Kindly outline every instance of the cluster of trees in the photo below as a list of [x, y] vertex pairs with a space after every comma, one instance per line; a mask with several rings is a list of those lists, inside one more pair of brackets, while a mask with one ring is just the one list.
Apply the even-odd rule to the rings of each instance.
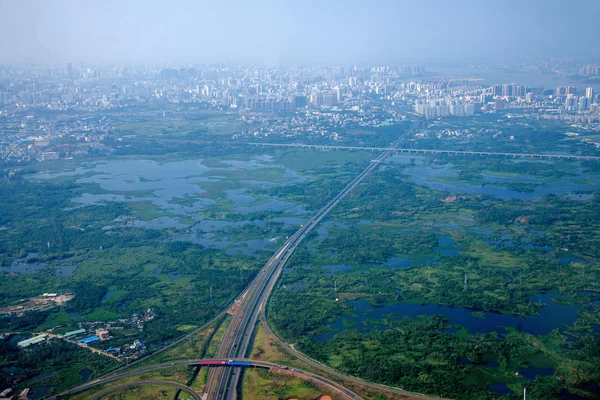
[[88, 368], [92, 373], [88, 380], [103, 374], [118, 366], [118, 362], [106, 357], [99, 356], [70, 343], [56, 339], [24, 349], [17, 348], [15, 341], [10, 337], [0, 340], [0, 363], [10, 366], [9, 373], [0, 373], [0, 388], [12, 387], [15, 382], [24, 382], [32, 377], [45, 372], [51, 372], [51, 375], [36, 382], [34, 386], [44, 385], [55, 386], [54, 392], [57, 393], [67, 388], [78, 385], [83, 382], [80, 371]]

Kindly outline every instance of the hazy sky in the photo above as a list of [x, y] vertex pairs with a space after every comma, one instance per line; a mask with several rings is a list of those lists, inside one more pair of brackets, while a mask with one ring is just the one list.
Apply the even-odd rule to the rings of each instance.
[[0, 0], [0, 63], [129, 62], [159, 62], [246, 61], [270, 63], [296, 61], [345, 63], [479, 59], [493, 57], [500, 59], [531, 55], [577, 57], [600, 54], [600, 0], [287, 0], [160, 0]]

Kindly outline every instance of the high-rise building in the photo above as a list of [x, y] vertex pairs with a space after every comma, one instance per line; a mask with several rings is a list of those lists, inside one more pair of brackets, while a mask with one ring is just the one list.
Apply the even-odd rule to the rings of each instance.
[[501, 96], [502, 92], [502, 85], [498, 84], [494, 84], [492, 87], [492, 94], [494, 97], [499, 96]]
[[324, 92], [322, 95], [322, 105], [328, 107], [332, 107], [336, 104], [335, 99], [333, 92], [327, 91], [329, 92]]
[[576, 90], [574, 86], [558, 86], [556, 90], [556, 95], [559, 96], [566, 96], [570, 94], [574, 95], [576, 92]]
[[74, 77], [74, 73], [72, 63], [68, 63], [67, 66], [67, 71], [69, 78], [73, 78]]
[[310, 101], [314, 106], [319, 108], [320, 107], [323, 105], [323, 98], [320, 92], [316, 91], [313, 91], [310, 96]]
[[586, 96], [584, 96], [590, 100], [590, 101], [593, 100], [593, 95], [594, 91], [592, 87], [588, 87], [587, 89], [586, 87]]
[[577, 99], [572, 95], [568, 95], [566, 99], [565, 100], [565, 109], [568, 111], [575, 111], [577, 104]]

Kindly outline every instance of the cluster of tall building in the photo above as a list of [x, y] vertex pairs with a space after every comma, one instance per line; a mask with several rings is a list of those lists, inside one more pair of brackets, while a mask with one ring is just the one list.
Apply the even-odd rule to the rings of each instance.
[[[594, 103], [594, 89], [590, 87], [586, 89], [585, 96], [579, 96], [579, 97], [575, 95], [575, 90], [569, 91], [566, 94], [565, 102], [564, 106], [566, 111], [583, 111], [590, 110]], [[557, 88], [557, 95], [559, 91], [561, 87]]]
[[588, 65], [581, 67], [579, 70], [579, 75], [586, 76], [599, 76], [600, 74], [600, 65]]
[[314, 91], [310, 94], [310, 103], [314, 106], [318, 108], [323, 107], [328, 107], [330, 108], [338, 105], [341, 99], [341, 94], [339, 88], [333, 88], [335, 89], [322, 91], [318, 90]]
[[561, 96], [574, 95], [576, 92], [576, 88], [573, 86], [558, 86], [556, 89], [556, 95], [560, 97]]
[[421, 65], [405, 65], [400, 67], [390, 66], [382, 66], [370, 68], [372, 73], [383, 73], [390, 74], [390, 73], [406, 75], [421, 75], [425, 74], [426, 70], [425, 66]]
[[421, 75], [425, 74], [426, 71], [425, 66], [421, 65], [406, 65], [408, 66], [403, 66], [401, 70], [402, 74], [415, 75]]
[[493, 97], [518, 98], [525, 98], [527, 91], [527, 86], [523, 85], [518, 85], [513, 83], [511, 84], [498, 84], [492, 85], [491, 89], [491, 93]]
[[471, 116], [475, 114], [476, 104], [464, 102], [460, 100], [448, 98], [443, 98], [441, 99], [437, 99], [415, 100], [415, 112], [420, 115], [424, 116], [426, 118], [434, 118], [448, 116]]
[[[259, 97], [246, 99], [245, 102], [243, 98], [239, 98], [237, 106], [240, 108], [244, 107], [249, 110], [254, 112], [287, 111], [293, 111], [300, 107], [306, 105], [304, 96], [296, 96], [297, 97], [284, 98], [263, 98]], [[295, 98], [299, 97], [299, 99]]]

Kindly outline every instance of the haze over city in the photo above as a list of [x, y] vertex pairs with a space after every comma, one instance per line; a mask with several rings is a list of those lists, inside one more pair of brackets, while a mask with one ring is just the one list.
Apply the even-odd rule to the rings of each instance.
[[0, 63], [129, 62], [144, 63], [225, 61], [271, 63], [312, 62], [347, 63], [501, 59], [528, 56], [575, 57], [597, 55], [598, 50], [594, 43], [600, 35], [600, 3], [594, 0], [562, 1], [555, 0], [509, 1], [481, 1], [469, 0], [457, 2], [437, 0], [415, 1], [382, 0], [370, 2], [354, 0], [344, 1], [308, 1], [298, 2], [270, 0], [246, 1], [197, 1], [187, 0], [165, 1], [143, 0], [121, 1], [102, 0], [78, 1], [0, 0]]
[[222, 400], [361, 400], [600, 399], [600, 0], [349, 0], [345, 1], [229, 0], [0, 0], [0, 400], [167, 399]]

